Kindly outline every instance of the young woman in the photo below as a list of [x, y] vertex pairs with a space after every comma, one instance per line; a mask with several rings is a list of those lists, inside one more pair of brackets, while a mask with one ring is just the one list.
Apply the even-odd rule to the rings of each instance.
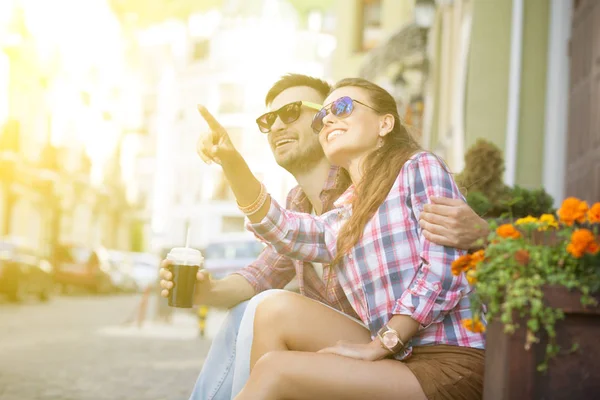
[[[263, 185], [257, 181], [231, 143], [226, 132], [202, 106], [198, 108], [212, 130], [199, 141], [199, 153], [206, 162], [215, 161], [221, 165], [242, 210], [248, 217], [251, 229], [280, 253], [290, 257], [327, 265], [338, 269], [338, 279], [361, 321], [356, 321], [324, 305], [291, 293], [283, 293], [266, 299], [257, 309], [252, 357], [253, 370], [246, 386], [236, 399], [473, 399], [482, 397], [484, 335], [466, 330], [462, 323], [471, 316], [468, 294], [471, 290], [464, 276], [453, 276], [450, 264], [463, 253], [459, 250], [433, 244], [423, 236], [418, 222], [420, 213], [431, 197], [462, 198], [445, 165], [433, 154], [422, 151], [400, 122], [394, 98], [381, 87], [361, 79], [346, 79], [339, 82], [326, 100], [326, 105], [314, 118], [313, 127], [330, 162], [347, 169], [354, 185], [337, 201], [337, 208], [320, 216], [297, 213], [286, 210], [269, 197]], [[292, 135], [282, 130], [282, 151], [294, 151]]]

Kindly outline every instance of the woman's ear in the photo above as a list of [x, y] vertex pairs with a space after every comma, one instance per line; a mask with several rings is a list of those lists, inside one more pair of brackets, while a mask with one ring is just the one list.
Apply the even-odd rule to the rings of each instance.
[[385, 114], [387, 115], [383, 115], [380, 119], [380, 128], [379, 135], [380, 137], [384, 137], [390, 132], [393, 130], [395, 122], [394, 116], [391, 114]]

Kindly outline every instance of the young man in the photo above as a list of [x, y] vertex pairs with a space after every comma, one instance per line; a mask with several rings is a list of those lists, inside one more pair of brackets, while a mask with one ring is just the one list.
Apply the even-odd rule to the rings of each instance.
[[[195, 303], [231, 309], [212, 345], [190, 399], [217, 400], [230, 399], [241, 390], [249, 374], [250, 352], [252, 340], [254, 312], [257, 304], [265, 297], [282, 288], [296, 276], [301, 294], [341, 311], [356, 318], [356, 314], [350, 305], [336, 279], [332, 278], [328, 288], [322, 280], [322, 266], [289, 259], [274, 252], [268, 246], [255, 262], [242, 270], [221, 280], [211, 280], [205, 272], [199, 271]], [[322, 80], [302, 75], [291, 74], [283, 77], [273, 85], [267, 94], [265, 102], [268, 109], [273, 110], [256, 119], [260, 130], [267, 134], [268, 141], [277, 163], [291, 173], [299, 184], [289, 192], [286, 207], [291, 210], [319, 214], [330, 210], [335, 200], [346, 190], [350, 183], [348, 176], [344, 171], [330, 165], [324, 155], [317, 136], [310, 127], [312, 119], [330, 90], [330, 86]], [[429, 239], [440, 244], [467, 248], [485, 234], [487, 225], [464, 202], [439, 198], [439, 204], [428, 205], [423, 215], [421, 224]], [[163, 268], [161, 272], [163, 292], [164, 297], [172, 286], [170, 273]]]

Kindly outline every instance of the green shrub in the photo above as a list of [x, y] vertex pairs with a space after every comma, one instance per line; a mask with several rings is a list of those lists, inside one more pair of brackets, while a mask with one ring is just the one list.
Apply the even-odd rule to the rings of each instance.
[[544, 214], [552, 214], [556, 211], [553, 206], [553, 198], [542, 188], [530, 190], [519, 186], [515, 186], [507, 191], [507, 197], [500, 200], [500, 208], [505, 216], [513, 218], [522, 218], [528, 216], [538, 217]]
[[468, 191], [466, 198], [467, 202], [472, 209], [481, 217], [486, 217], [492, 209], [493, 205], [487, 197], [483, 193], [476, 191]]
[[552, 197], [542, 188], [530, 190], [517, 186], [509, 187], [504, 184], [503, 177], [505, 166], [502, 152], [495, 144], [483, 139], [478, 139], [465, 155], [465, 168], [456, 178], [457, 183], [465, 195], [469, 205], [479, 216], [486, 218], [522, 218], [530, 215], [536, 217], [549, 213], [554, 213]]

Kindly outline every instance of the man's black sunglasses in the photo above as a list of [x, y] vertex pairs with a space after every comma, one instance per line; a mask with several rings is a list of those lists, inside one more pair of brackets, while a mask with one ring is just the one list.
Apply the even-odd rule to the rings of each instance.
[[296, 102], [290, 103], [283, 106], [277, 110], [265, 113], [256, 119], [256, 122], [261, 132], [266, 133], [270, 132], [272, 127], [278, 116], [284, 124], [290, 124], [296, 121], [299, 117], [301, 113], [301, 107], [305, 106], [318, 111], [322, 108], [322, 105], [306, 101], [298, 101]]

